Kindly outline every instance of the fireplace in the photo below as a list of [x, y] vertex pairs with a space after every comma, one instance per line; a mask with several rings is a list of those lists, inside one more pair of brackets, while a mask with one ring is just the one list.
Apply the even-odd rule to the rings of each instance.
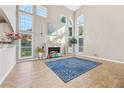
[[62, 56], [60, 55], [61, 53], [60, 47], [48, 47], [48, 58], [54, 58]]
[[60, 53], [60, 47], [48, 47], [48, 54], [49, 54], [53, 51], [58, 52], [56, 53]]

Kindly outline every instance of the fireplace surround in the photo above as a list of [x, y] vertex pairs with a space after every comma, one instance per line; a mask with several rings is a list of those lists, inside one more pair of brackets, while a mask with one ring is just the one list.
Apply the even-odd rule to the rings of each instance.
[[48, 47], [48, 58], [54, 58], [62, 56], [60, 55], [61, 53], [60, 47]]
[[48, 54], [49, 54], [53, 51], [58, 52], [56, 53], [60, 53], [60, 47], [48, 47]]

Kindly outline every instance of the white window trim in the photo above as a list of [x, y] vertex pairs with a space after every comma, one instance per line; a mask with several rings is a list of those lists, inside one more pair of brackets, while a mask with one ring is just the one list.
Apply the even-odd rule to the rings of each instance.
[[[32, 32], [33, 34], [33, 23], [34, 25], [33, 20], [34, 9], [34, 5], [33, 7], [32, 5], [33, 9], [32, 11], [33, 13], [31, 13], [23, 11], [19, 9], [19, 5], [17, 8], [18, 14], [18, 18], [17, 16], [18, 20], [18, 29], [20, 33], [24, 34], [28, 34], [32, 35], [32, 39], [31, 43], [32, 41], [31, 45], [32, 43], [31, 49], [32, 47], [32, 51], [30, 52], [32, 52], [31, 56], [25, 57], [21, 57], [21, 40], [19, 40], [18, 46], [19, 44], [18, 49], [18, 59], [20, 60], [24, 60], [33, 58], [34, 52], [33, 48], [34, 50], [34, 43], [33, 42], [34, 40]], [[28, 32], [24, 31], [21, 31], [19, 28], [19, 23], [20, 25], [19, 20], [19, 15], [21, 14], [31, 16], [32, 16], [32, 31], [26, 31]]]
[[[73, 29], [73, 28], [74, 27], [70, 26], [68, 27], [67, 28], [68, 34], [68, 38], [72, 38], [74, 36]], [[72, 36], [69, 36], [69, 28], [71, 27], [72, 29]]]
[[[76, 26], [75, 24], [76, 28], [76, 32], [77, 36], [76, 35], [78, 43], [77, 43], [76, 47], [77, 45], [78, 49], [77, 53], [79, 54], [83, 54], [84, 50], [84, 43], [83, 46], [79, 46], [79, 38], [83, 38], [83, 44], [84, 42], [84, 34], [83, 34], [79, 36], [79, 26], [83, 26], [84, 27], [84, 24], [78, 24], [78, 19], [80, 16], [84, 16], [82, 13], [81, 15], [77, 17], [76, 22]], [[83, 49], [83, 51], [81, 52], [79, 51], [79, 47], [82, 47]], [[84, 29], [85, 28], [83, 28], [83, 29]]]
[[21, 54], [21, 40], [19, 40], [19, 59], [24, 59], [33, 58], [33, 53], [34, 53], [33, 50], [33, 34], [29, 33], [21, 33], [23, 34], [27, 34], [32, 36], [32, 40], [31, 43], [32, 41], [31, 45], [32, 43], [31, 47], [32, 51], [31, 50], [32, 54], [32, 55], [27, 57], [22, 57]]
[[32, 33], [33, 31], [33, 15], [28, 14], [23, 12], [19, 12], [18, 15], [23, 15], [30, 16], [32, 16], [32, 30], [30, 31], [20, 30], [19, 25], [20, 25], [20, 21], [19, 16], [18, 17], [18, 30], [23, 33]]
[[[48, 13], [48, 9], [46, 7], [39, 5], [40, 6], [36, 6], [35, 9], [35, 15], [42, 17], [47, 17]], [[37, 7], [40, 7], [46, 10], [46, 15], [43, 16], [42, 14], [42, 16], [38, 15], [37, 14]]]
[[77, 25], [78, 32], [78, 36], [81, 37], [85, 38], [84, 37], [84, 34], [80, 35], [79, 34], [79, 26], [82, 26], [83, 28], [83, 32], [84, 30], [84, 24], [79, 24], [81, 25]]
[[20, 9], [20, 6], [18, 6], [18, 12], [21, 12], [32, 15], [34, 13], [33, 10], [33, 4], [32, 7], [32, 13], [28, 12], [25, 11]]
[[[68, 17], [67, 23], [69, 27], [73, 27], [73, 22], [72, 18], [70, 17]], [[72, 25], [70, 25], [68, 24], [68, 20], [71, 20], [72, 24]]]
[[80, 25], [82, 24], [78, 24], [78, 18], [85, 15], [83, 15], [83, 14], [79, 16], [78, 16], [76, 20], [76, 25]]

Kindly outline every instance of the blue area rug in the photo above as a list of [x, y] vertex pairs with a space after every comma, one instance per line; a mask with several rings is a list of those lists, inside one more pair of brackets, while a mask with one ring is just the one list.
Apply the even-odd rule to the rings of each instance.
[[101, 63], [96, 62], [83, 59], [74, 57], [70, 57], [72, 58], [67, 58], [53, 61], [45, 62], [46, 65], [53, 71], [66, 83], [71, 80], [88, 71], [92, 69], [101, 64]]

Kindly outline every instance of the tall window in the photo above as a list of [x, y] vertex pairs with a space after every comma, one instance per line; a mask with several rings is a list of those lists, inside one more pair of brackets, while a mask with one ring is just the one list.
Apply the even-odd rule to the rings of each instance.
[[32, 35], [30, 34], [22, 34], [22, 38], [21, 42], [20, 46], [21, 44], [20, 48], [21, 46], [21, 53], [20, 53], [22, 58], [25, 57], [31, 57], [32, 53]]
[[18, 23], [19, 27], [18, 25], [19, 29], [18, 27], [20, 33], [22, 33], [22, 38], [19, 42], [19, 58], [22, 59], [27, 58], [31, 58], [33, 54], [32, 53], [33, 48], [32, 45], [32, 26], [33, 22], [32, 24], [33, 14], [32, 16], [33, 10], [33, 6], [29, 5], [21, 5], [20, 7], [19, 5], [18, 12], [18, 19], [19, 25]]
[[73, 24], [73, 21], [71, 17], [68, 17], [68, 22], [66, 23], [70, 26], [74, 25]]
[[84, 16], [82, 15], [78, 17], [77, 20], [77, 25], [85, 24], [84, 23]]
[[71, 38], [73, 34], [72, 30], [72, 27], [68, 27], [68, 31], [70, 31], [68, 33], [70, 34], [68, 34]]
[[24, 11], [22, 12], [33, 13], [33, 9], [32, 5], [20, 5], [19, 8], [19, 10]]
[[67, 29], [68, 33], [68, 53], [73, 53], [73, 47], [71, 43], [71, 40], [73, 36], [73, 21], [71, 17], [67, 17], [67, 21], [66, 25], [68, 30]]
[[32, 31], [32, 15], [22, 14], [20, 12], [19, 17], [19, 30], [22, 31], [29, 32], [27, 31]]
[[36, 15], [44, 17], [47, 17], [47, 8], [46, 8], [42, 6], [36, 6]]
[[82, 15], [77, 18], [77, 22], [78, 36], [78, 50], [79, 54], [81, 52], [83, 52], [83, 44], [84, 46], [83, 42], [84, 44], [84, 39], [83, 35], [84, 33], [83, 29], [84, 25], [84, 16]]
[[71, 18], [72, 17], [68, 17], [67, 21], [68, 31], [68, 36], [71, 37], [73, 36], [73, 22]]

